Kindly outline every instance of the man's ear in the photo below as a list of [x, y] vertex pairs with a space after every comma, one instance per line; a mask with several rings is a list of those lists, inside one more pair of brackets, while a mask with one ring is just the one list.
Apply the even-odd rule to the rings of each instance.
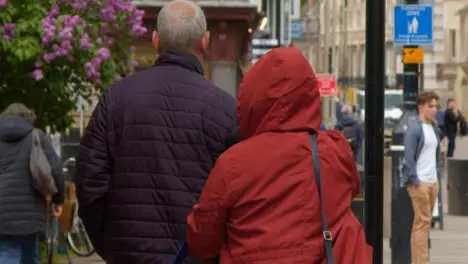
[[152, 42], [154, 47], [159, 54], [161, 50], [160, 40], [159, 35], [155, 29], [152, 34]]
[[202, 52], [208, 49], [209, 48], [210, 36], [210, 32], [208, 31], [206, 31], [200, 41], [200, 48]]

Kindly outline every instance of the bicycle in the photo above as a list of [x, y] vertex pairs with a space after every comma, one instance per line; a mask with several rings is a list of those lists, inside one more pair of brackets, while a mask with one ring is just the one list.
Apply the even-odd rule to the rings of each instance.
[[[66, 233], [67, 244], [74, 254], [80, 257], [88, 257], [94, 254], [95, 250], [89, 237], [87, 233], [84, 225], [81, 219], [75, 213], [75, 217], [73, 219], [73, 227], [71, 231]], [[77, 205], [75, 209], [77, 211]]]
[[[66, 232], [65, 235], [68, 246], [73, 252], [76, 255], [80, 257], [88, 257], [94, 254], [95, 250], [89, 237], [87, 233], [84, 225], [82, 221], [78, 215], [78, 202], [75, 201], [72, 216], [72, 225], [69, 232]], [[70, 167], [73, 171], [76, 161], [74, 157], [70, 157], [63, 162], [62, 170], [69, 180], [73, 181], [72, 173], [70, 173]]]
[[[47, 264], [53, 264], [54, 256], [59, 244], [60, 235], [65, 235], [59, 231], [60, 224], [58, 218], [54, 217], [52, 214], [53, 205], [51, 205], [51, 201], [49, 199], [47, 202], [46, 226], [45, 238], [46, 248], [46, 252], [47, 256], [46, 261]], [[66, 252], [69, 264], [73, 264], [71, 258], [67, 248]]]

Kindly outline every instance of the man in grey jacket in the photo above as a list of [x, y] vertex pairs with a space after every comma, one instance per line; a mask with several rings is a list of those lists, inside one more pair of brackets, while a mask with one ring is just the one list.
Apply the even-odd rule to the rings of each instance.
[[413, 124], [411, 124], [405, 134], [404, 140], [405, 150], [405, 173], [408, 192], [411, 198], [414, 211], [414, 218], [411, 237], [411, 242], [412, 264], [429, 264], [428, 245], [428, 238], [431, 227], [432, 213], [438, 195], [439, 163], [439, 158], [440, 138], [436, 123], [434, 121], [437, 110], [437, 106], [439, 98], [434, 92], [429, 91], [420, 93], [417, 98], [417, 102], [419, 117]]

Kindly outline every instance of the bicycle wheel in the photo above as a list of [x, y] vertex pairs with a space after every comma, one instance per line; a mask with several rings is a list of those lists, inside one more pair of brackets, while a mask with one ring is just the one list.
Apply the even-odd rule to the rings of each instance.
[[77, 216], [74, 223], [74, 230], [66, 234], [67, 242], [69, 246], [76, 255], [82, 257], [88, 257], [94, 254], [95, 250], [88, 235], [86, 231], [83, 223], [81, 219]]

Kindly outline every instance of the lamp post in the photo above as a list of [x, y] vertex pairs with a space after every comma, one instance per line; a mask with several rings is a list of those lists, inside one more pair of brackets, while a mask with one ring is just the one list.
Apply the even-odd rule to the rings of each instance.
[[367, 242], [374, 248], [373, 260], [373, 264], [383, 264], [383, 160], [384, 144], [383, 140], [384, 136], [383, 129], [384, 110], [385, 44], [385, 0], [367, 0], [366, 13], [366, 90], [365, 107], [366, 119], [365, 170], [366, 174], [365, 187], [365, 219], [364, 223], [367, 237]]

